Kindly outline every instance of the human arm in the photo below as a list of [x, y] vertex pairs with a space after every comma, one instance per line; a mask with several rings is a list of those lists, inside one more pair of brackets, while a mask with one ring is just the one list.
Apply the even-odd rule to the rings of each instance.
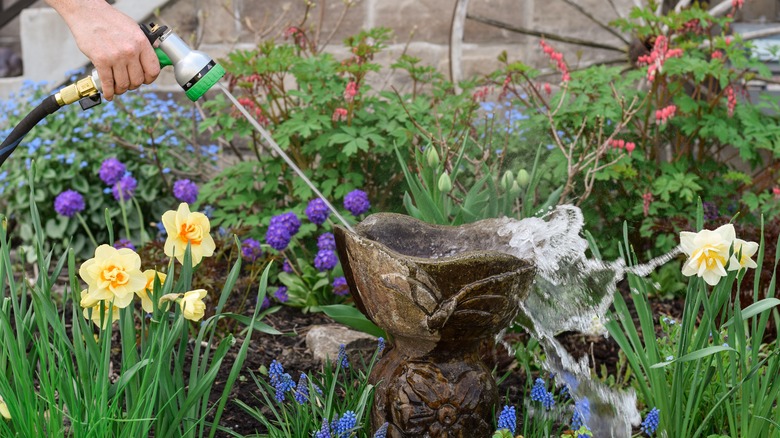
[[112, 100], [113, 96], [152, 82], [157, 78], [160, 70], [159, 62], [153, 48], [137, 23], [132, 19], [110, 5], [104, 0], [44, 0], [58, 12], [70, 29], [81, 52], [87, 56], [95, 67], [101, 82], [105, 100]]

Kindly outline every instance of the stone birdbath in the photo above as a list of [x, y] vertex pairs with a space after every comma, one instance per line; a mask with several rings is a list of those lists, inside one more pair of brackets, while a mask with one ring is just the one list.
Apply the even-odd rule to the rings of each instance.
[[374, 431], [387, 421], [390, 425], [388, 437], [473, 438], [490, 436], [494, 430], [493, 417], [499, 408], [498, 389], [489, 369], [480, 358], [480, 347], [485, 341], [490, 343], [518, 317], [521, 303], [529, 293], [535, 273], [535, 266], [502, 250], [509, 244], [497, 232], [502, 220], [490, 219], [460, 226], [431, 225], [408, 216], [388, 213], [379, 213], [367, 217], [351, 232], [342, 227], [335, 226], [337, 250], [354, 300], [359, 310], [389, 335], [391, 347], [377, 363], [368, 380], [376, 386], [371, 419]]

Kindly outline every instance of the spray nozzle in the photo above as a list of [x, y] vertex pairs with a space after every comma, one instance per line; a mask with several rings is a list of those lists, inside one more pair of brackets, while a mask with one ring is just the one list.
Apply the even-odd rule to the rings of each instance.
[[[150, 43], [154, 47], [161, 67], [173, 66], [175, 79], [190, 100], [196, 101], [217, 83], [225, 74], [225, 69], [203, 52], [191, 49], [186, 43], [166, 26], [161, 26], [151, 22], [148, 27], [144, 25], [140, 26]], [[63, 88], [55, 96], [58, 105], [63, 106], [79, 101], [85, 110], [100, 103], [101, 82], [95, 69], [91, 75]]]

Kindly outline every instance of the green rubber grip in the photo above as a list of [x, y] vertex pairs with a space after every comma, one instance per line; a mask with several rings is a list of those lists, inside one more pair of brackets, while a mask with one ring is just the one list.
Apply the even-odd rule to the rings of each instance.
[[157, 56], [160, 63], [160, 68], [173, 65], [172, 61], [171, 60], [166, 53], [159, 48], [155, 48], [155, 52]]
[[201, 97], [219, 81], [224, 76], [226, 72], [220, 64], [216, 64], [213, 68], [206, 73], [195, 85], [184, 93], [192, 102], [196, 101]]

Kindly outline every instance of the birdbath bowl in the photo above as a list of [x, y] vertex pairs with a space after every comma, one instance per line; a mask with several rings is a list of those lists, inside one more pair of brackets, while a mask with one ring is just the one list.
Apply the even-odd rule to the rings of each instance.
[[356, 226], [354, 233], [336, 225], [334, 232], [339, 256], [351, 293], [358, 309], [389, 335], [392, 345], [375, 366], [368, 380], [376, 387], [371, 419], [374, 431], [388, 421], [388, 437], [469, 437], [489, 437], [494, 430], [493, 415], [498, 409], [498, 389], [489, 369], [480, 358], [480, 346], [484, 341], [493, 342], [498, 334], [513, 322], [530, 290], [535, 273], [534, 265], [508, 253], [508, 236], [499, 236], [500, 219], [490, 219], [460, 226], [432, 225], [401, 214], [381, 213], [371, 215]]

